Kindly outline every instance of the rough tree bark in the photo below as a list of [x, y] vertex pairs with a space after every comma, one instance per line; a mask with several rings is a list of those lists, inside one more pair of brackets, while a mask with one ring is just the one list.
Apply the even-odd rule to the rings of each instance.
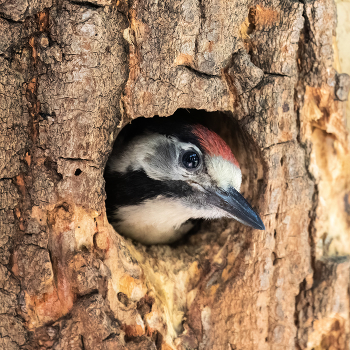
[[[279, 0], [194, 1], [110, 0], [0, 0], [0, 194], [0, 349], [226, 349], [348, 349], [350, 340], [349, 317], [349, 260], [343, 256], [350, 252], [350, 171], [349, 140], [345, 124], [345, 105], [350, 83], [347, 74], [338, 74], [333, 67], [336, 9], [332, 0], [283, 1]], [[227, 139], [241, 163], [244, 177], [242, 191], [262, 215], [267, 231], [254, 231], [227, 219], [203, 224], [198, 232], [175, 246], [156, 246], [147, 248], [124, 239], [111, 228], [105, 216], [103, 171], [114, 141], [123, 126], [136, 117], [171, 116], [178, 108], [202, 110], [203, 118]]]

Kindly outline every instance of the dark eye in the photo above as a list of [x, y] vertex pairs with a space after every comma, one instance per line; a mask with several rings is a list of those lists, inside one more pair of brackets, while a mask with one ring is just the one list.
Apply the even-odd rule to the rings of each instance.
[[197, 168], [200, 162], [200, 159], [198, 154], [192, 151], [188, 151], [183, 155], [182, 160], [182, 162], [185, 167], [191, 169]]

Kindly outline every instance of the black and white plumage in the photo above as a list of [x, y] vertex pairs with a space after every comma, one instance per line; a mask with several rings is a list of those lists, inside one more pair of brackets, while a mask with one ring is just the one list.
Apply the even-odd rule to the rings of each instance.
[[193, 226], [189, 223], [189, 219], [211, 219], [225, 217], [234, 218], [242, 223], [258, 229], [265, 229], [260, 218], [239, 192], [242, 178], [238, 163], [227, 144], [215, 133], [201, 125], [167, 120], [167, 118], [154, 118], [139, 122], [139, 126], [132, 135], [117, 140], [114, 153], [108, 161], [105, 174], [107, 198], [106, 203], [108, 217], [117, 232], [145, 244], [172, 243], [182, 236]]

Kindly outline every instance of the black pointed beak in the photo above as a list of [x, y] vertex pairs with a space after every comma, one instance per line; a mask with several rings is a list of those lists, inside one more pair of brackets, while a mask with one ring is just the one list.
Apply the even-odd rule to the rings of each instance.
[[221, 189], [217, 189], [216, 191], [210, 192], [210, 196], [209, 200], [211, 204], [227, 212], [231, 216], [235, 218], [238, 221], [253, 228], [261, 230], [265, 230], [265, 227], [261, 219], [258, 214], [254, 211], [250, 205], [242, 195], [238, 191], [231, 187], [227, 192]]

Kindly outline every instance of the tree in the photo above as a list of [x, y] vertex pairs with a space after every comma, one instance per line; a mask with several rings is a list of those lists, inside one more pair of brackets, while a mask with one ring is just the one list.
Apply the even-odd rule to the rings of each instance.
[[[350, 183], [349, 140], [345, 122], [345, 105], [350, 83], [347, 74], [338, 74], [334, 68], [333, 36], [335, 29], [336, 8], [331, 0], [297, 2], [271, 1], [153, 1], [137, 0], [130, 2], [106, 0], [66, 1], [5, 0], [0, 3], [0, 61], [1, 151], [0, 212], [0, 347], [4, 349], [313, 349], [346, 349], [349, 343], [349, 259], [340, 256], [349, 252]], [[171, 116], [177, 109], [196, 110], [228, 140], [242, 167], [244, 193], [262, 215], [267, 231], [254, 231], [227, 219], [201, 225], [198, 232], [176, 245], [145, 247], [124, 239], [111, 228], [105, 215], [104, 168], [114, 141], [122, 127], [136, 117]]]

